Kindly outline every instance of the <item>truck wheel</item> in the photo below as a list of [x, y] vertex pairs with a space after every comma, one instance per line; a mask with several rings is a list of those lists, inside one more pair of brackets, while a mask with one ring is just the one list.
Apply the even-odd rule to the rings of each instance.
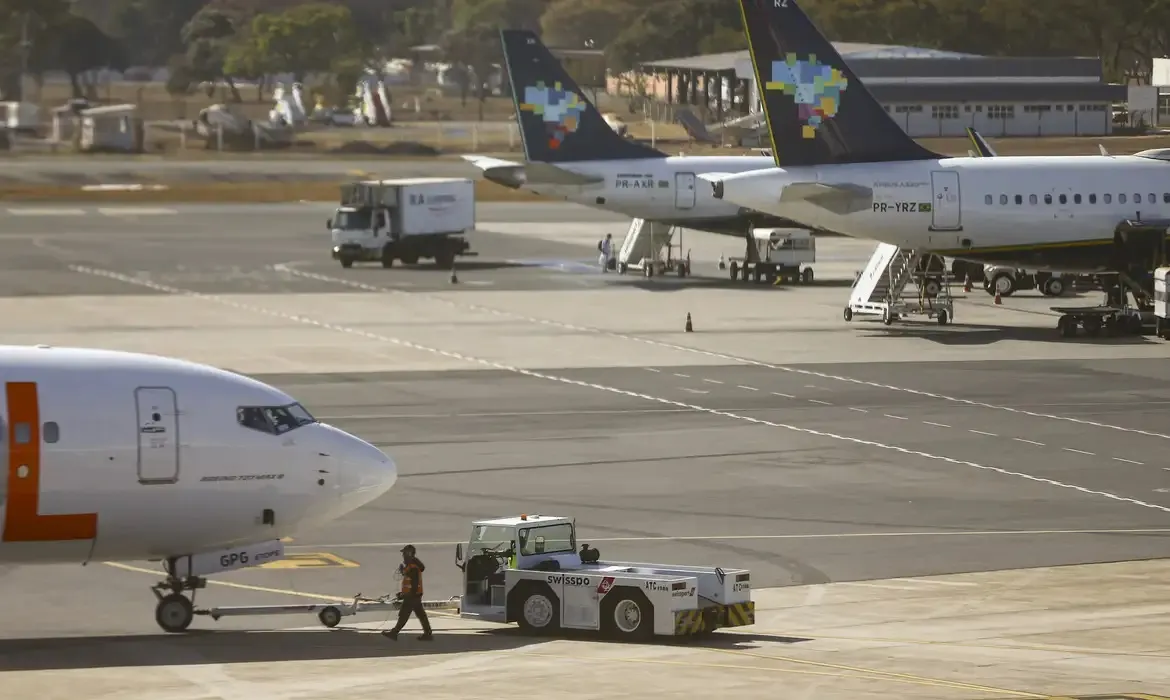
[[340, 260], [341, 267], [348, 269], [353, 267], [353, 260], [344, 258]]
[[521, 630], [527, 634], [547, 634], [560, 628], [559, 601], [544, 587], [534, 587], [525, 592], [523, 599], [520, 603], [520, 610], [517, 622]]
[[603, 599], [601, 618], [602, 629], [615, 638], [627, 641], [643, 641], [651, 639], [654, 633], [653, 606], [641, 592], [626, 589], [614, 591]]
[[401, 262], [405, 265], [414, 265], [418, 263], [419, 257], [417, 253], [404, 253], [401, 257]]

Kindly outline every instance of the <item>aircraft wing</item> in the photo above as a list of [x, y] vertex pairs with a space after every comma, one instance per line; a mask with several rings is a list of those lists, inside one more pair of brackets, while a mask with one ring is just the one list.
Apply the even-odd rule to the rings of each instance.
[[868, 187], [852, 184], [796, 183], [792, 183], [783, 187], [780, 198], [781, 203], [807, 202], [839, 215], [854, 213], [871, 209], [873, 201], [873, 190]]

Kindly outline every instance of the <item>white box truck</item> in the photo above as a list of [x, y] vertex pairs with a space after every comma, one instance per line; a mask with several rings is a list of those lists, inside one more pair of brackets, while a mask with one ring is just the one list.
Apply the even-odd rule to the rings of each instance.
[[474, 181], [461, 178], [413, 178], [409, 179], [360, 181], [341, 185], [341, 203], [327, 223], [332, 242], [332, 257], [348, 269], [355, 262], [380, 262], [384, 268], [391, 268], [396, 259], [411, 266], [421, 259], [433, 259], [436, 266], [450, 268], [456, 256], [474, 255], [464, 235], [475, 226], [475, 202]]

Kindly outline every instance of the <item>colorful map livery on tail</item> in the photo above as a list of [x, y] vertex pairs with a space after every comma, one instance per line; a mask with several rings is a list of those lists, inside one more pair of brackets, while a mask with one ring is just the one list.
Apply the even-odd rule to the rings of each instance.
[[866, 89], [833, 46], [812, 23], [795, 0], [739, 0], [760, 96], [768, 123], [776, 166], [787, 167], [856, 163], [927, 160], [938, 156], [913, 141]]
[[580, 124], [581, 116], [587, 106], [582, 97], [574, 92], [565, 90], [559, 80], [550, 88], [543, 81], [539, 81], [533, 86], [524, 87], [524, 97], [520, 105], [521, 110], [540, 116], [543, 120], [548, 131], [548, 147], [555, 150], [560, 148], [567, 134], [576, 132]]

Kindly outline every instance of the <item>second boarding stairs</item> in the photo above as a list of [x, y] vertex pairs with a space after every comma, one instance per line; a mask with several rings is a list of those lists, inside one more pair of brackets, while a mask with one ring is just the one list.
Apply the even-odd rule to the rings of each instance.
[[[844, 319], [848, 322], [856, 315], [880, 316], [885, 326], [900, 318], [914, 314], [936, 319], [941, 326], [953, 321], [953, 301], [949, 291], [949, 274], [941, 257], [915, 250], [903, 249], [895, 245], [882, 243], [877, 247], [865, 269], [859, 274], [852, 287], [849, 302], [844, 311]], [[913, 282], [918, 292], [912, 297], [907, 298], [906, 289]]]
[[678, 245], [674, 244], [674, 234], [676, 227], [639, 218], [633, 219], [619, 250], [617, 261], [618, 271], [623, 274], [630, 269], [642, 270], [646, 277], [664, 274], [669, 271], [674, 271], [682, 278], [690, 273], [690, 259], [682, 259], [682, 244], [680, 231]]

